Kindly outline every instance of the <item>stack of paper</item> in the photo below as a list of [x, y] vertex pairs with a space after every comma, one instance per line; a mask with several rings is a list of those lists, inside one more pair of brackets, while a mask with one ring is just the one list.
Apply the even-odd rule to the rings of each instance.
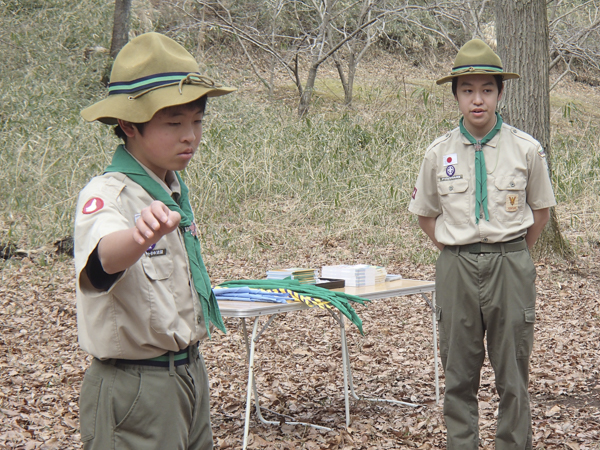
[[386, 280], [387, 272], [385, 268], [381, 266], [375, 266], [375, 282], [376, 284], [385, 282]]
[[287, 279], [293, 279], [297, 280], [302, 284], [315, 284], [316, 280], [318, 276], [317, 269], [303, 268], [285, 268], [283, 269], [273, 269], [267, 271], [267, 279], [274, 279], [278, 280]]
[[336, 265], [334, 266], [323, 266], [321, 276], [324, 278], [345, 279], [345, 286], [365, 286], [374, 285], [376, 281], [376, 273], [377, 271], [375, 266], [367, 265]]

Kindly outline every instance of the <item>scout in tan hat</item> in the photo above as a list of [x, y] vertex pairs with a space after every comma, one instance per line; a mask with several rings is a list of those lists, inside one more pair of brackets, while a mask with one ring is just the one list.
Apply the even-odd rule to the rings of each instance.
[[535, 319], [535, 269], [529, 253], [549, 217], [549, 209], [555, 202], [543, 149], [531, 136], [504, 123], [495, 108], [503, 93], [503, 80], [518, 78], [517, 74], [504, 71], [500, 58], [482, 40], [470, 40], [459, 50], [450, 75], [437, 80], [438, 85], [452, 81], [452, 90], [462, 116], [458, 127], [435, 140], [426, 151], [409, 206], [409, 211], [418, 215], [419, 225], [441, 252], [436, 263], [436, 289], [437, 315], [440, 328], [440, 353], [446, 377], [444, 408], [448, 449], [475, 450], [479, 449], [477, 391], [486, 348], [495, 373], [497, 391], [500, 397], [495, 449], [532, 449], [532, 428], [528, 389], [528, 370], [533, 341], [533, 327]]
[[187, 50], [173, 40], [159, 33], [146, 33], [134, 39], [123, 47], [115, 59], [111, 73], [107, 98], [85, 109], [80, 113], [86, 121], [98, 121], [114, 125], [120, 119], [135, 123], [143, 123], [149, 121], [158, 110], [166, 107], [189, 103], [203, 96], [214, 97], [232, 93], [236, 88], [226, 87], [199, 73], [198, 63]]
[[443, 77], [435, 82], [439, 85], [444, 84], [461, 75], [476, 74], [501, 75], [504, 80], [519, 78], [518, 74], [503, 71], [501, 60], [486, 43], [478, 39], [473, 39], [465, 44], [458, 52], [450, 75]]
[[125, 142], [117, 147], [111, 163], [102, 175], [93, 178], [79, 194], [75, 222], [75, 256], [79, 344], [94, 358], [84, 378], [80, 398], [81, 439], [85, 450], [110, 448], [187, 449], [213, 449], [207, 373], [197, 344], [209, 335], [211, 324], [225, 331], [219, 310], [202, 257], [188, 190], [178, 171], [185, 169], [198, 149], [202, 134], [202, 123], [207, 97], [223, 95], [236, 90], [218, 84], [199, 73], [196, 61], [180, 44], [158, 33], [148, 33], [135, 38], [121, 50], [114, 62], [107, 97], [81, 112], [86, 120], [118, 125], [116, 129]]

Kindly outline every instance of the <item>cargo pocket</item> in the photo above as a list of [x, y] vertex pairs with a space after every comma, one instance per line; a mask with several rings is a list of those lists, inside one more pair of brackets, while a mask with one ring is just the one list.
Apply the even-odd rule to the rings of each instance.
[[518, 348], [517, 355], [517, 359], [526, 359], [530, 357], [532, 351], [534, 330], [535, 316], [535, 307], [524, 308], [524, 321]]
[[469, 208], [470, 196], [468, 192], [467, 193], [469, 184], [467, 180], [463, 179], [457, 179], [450, 181], [439, 181], [437, 186], [445, 222], [449, 224], [462, 224], [467, 223], [470, 219]]
[[82, 442], [87, 442], [94, 439], [95, 433], [97, 413], [102, 382], [102, 378], [87, 374], [86, 372], [82, 385], [80, 397], [80, 403], [79, 407], [80, 411], [80, 433]]
[[436, 319], [438, 326], [439, 345], [440, 355], [444, 362], [447, 357], [448, 351], [448, 343], [446, 335], [442, 321], [442, 308], [436, 304]]

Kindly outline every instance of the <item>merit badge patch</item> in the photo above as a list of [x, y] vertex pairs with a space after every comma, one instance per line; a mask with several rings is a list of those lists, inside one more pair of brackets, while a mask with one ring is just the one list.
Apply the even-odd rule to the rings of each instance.
[[417, 190], [417, 188], [415, 187], [411, 196], [413, 200], [416, 198]]
[[507, 194], [506, 199], [506, 211], [509, 212], [516, 212], [518, 209], [518, 195], [516, 194]]
[[83, 214], [91, 214], [96, 212], [102, 209], [104, 205], [104, 203], [102, 199], [97, 197], [93, 197], [86, 202], [82, 210]]
[[544, 149], [540, 146], [537, 151], [539, 156], [543, 159], [547, 156], [546, 155]]
[[446, 173], [448, 177], [452, 177], [455, 173], [455, 167], [452, 165], [448, 165], [446, 168]]
[[444, 155], [443, 158], [443, 162], [444, 166], [454, 165], [457, 164], [457, 155], [456, 153], [454, 154]]

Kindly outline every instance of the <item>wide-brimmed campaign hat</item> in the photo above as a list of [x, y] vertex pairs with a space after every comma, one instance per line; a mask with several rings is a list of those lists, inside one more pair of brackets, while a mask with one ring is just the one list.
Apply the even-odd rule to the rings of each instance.
[[459, 51], [455, 59], [451, 74], [436, 81], [438, 85], [449, 82], [454, 78], [464, 75], [482, 74], [491, 75], [501, 75], [503, 80], [519, 78], [518, 74], [503, 71], [502, 63], [500, 57], [494, 53], [492, 49], [484, 42], [478, 39], [473, 39], [464, 44]]
[[152, 32], [138, 36], [125, 45], [115, 58], [108, 87], [108, 97], [88, 107], [81, 112], [82, 117], [88, 121], [98, 120], [107, 124], [117, 124], [117, 119], [135, 123], [144, 123], [150, 121], [156, 112], [166, 107], [185, 104], [196, 100], [205, 95], [213, 97], [229, 94], [237, 89], [226, 87], [199, 73], [199, 66], [193, 56], [178, 43], [162, 34]]

